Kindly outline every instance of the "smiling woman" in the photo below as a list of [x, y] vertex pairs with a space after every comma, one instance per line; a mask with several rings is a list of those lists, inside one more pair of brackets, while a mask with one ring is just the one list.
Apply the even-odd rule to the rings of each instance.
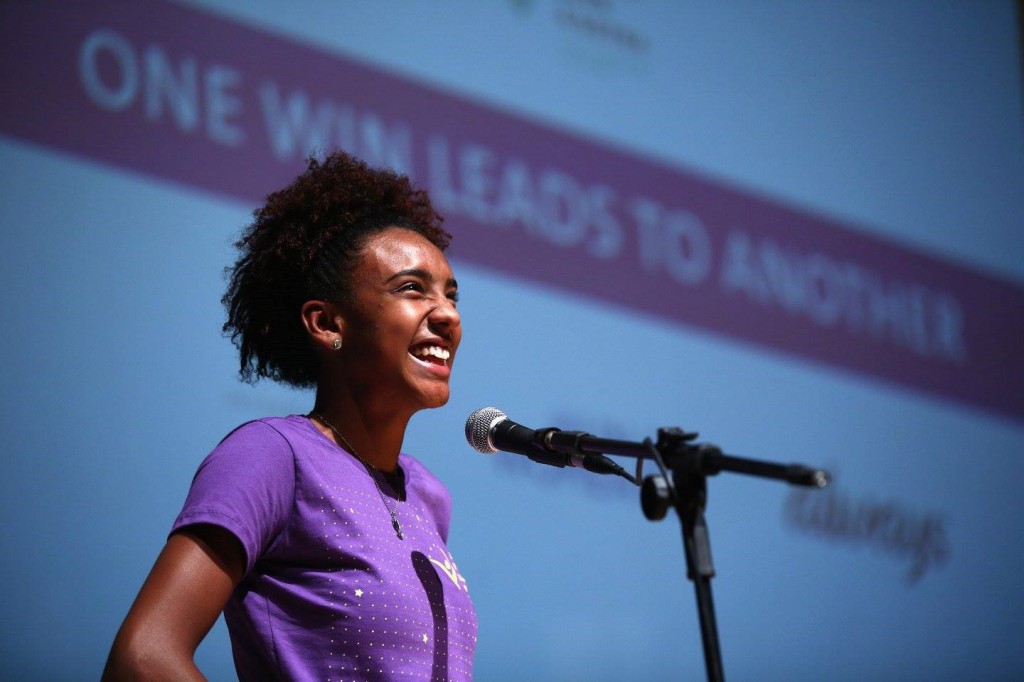
[[374, 169], [339, 151], [321, 161], [310, 160], [307, 171], [285, 189], [270, 196], [238, 243], [240, 252], [224, 302], [229, 314], [224, 327], [240, 350], [240, 376], [250, 382], [264, 377], [317, 391], [309, 414], [265, 418], [243, 424], [227, 436], [202, 463], [169, 538], [114, 641], [103, 679], [204, 679], [192, 660], [197, 647], [223, 610], [239, 679], [471, 680], [477, 621], [465, 582], [446, 547], [451, 505], [447, 489], [416, 460], [401, 452], [406, 426], [413, 413], [448, 402], [450, 373], [461, 338], [457, 284], [443, 252], [450, 238], [424, 192], [390, 171]]

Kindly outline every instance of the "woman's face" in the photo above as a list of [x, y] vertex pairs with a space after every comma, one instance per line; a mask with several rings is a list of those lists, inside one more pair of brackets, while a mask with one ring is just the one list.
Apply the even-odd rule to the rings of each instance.
[[440, 406], [448, 402], [450, 372], [462, 333], [460, 316], [456, 309], [457, 285], [448, 262], [442, 252], [422, 235], [406, 229], [390, 228], [369, 236], [362, 250], [362, 257], [352, 274], [352, 305], [344, 317], [342, 352], [346, 360], [346, 377], [358, 400], [367, 400], [386, 409], [414, 412], [423, 408]]

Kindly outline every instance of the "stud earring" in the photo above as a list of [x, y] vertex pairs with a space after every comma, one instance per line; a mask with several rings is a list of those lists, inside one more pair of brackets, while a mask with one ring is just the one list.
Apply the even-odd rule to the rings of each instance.
[[341, 349], [343, 344], [341, 339], [339, 338], [335, 338], [332, 343], [332, 345], [333, 349], [337, 351]]

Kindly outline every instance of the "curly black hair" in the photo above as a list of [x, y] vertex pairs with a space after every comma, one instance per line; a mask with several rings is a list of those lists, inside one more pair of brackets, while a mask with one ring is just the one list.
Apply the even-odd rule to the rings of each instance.
[[265, 377], [301, 388], [314, 388], [318, 380], [318, 363], [301, 318], [301, 307], [307, 300], [351, 301], [351, 276], [367, 237], [390, 227], [401, 227], [421, 234], [444, 252], [452, 236], [442, 229], [443, 218], [433, 209], [426, 191], [415, 188], [407, 177], [386, 169], [377, 169], [342, 151], [334, 151], [321, 161], [311, 155], [306, 170], [285, 188], [270, 195], [235, 244], [240, 254], [233, 267], [227, 269], [230, 284], [222, 300], [229, 314], [222, 330], [240, 351], [240, 378], [251, 384]]

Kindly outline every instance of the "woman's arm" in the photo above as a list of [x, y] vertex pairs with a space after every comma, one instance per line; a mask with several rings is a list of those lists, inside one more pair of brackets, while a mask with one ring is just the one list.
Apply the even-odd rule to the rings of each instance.
[[205, 680], [193, 661], [194, 651], [212, 627], [242, 575], [245, 564], [245, 553], [239, 540], [226, 530], [210, 524], [185, 527], [169, 538], [115, 638], [102, 678], [104, 682], [124, 680]]

